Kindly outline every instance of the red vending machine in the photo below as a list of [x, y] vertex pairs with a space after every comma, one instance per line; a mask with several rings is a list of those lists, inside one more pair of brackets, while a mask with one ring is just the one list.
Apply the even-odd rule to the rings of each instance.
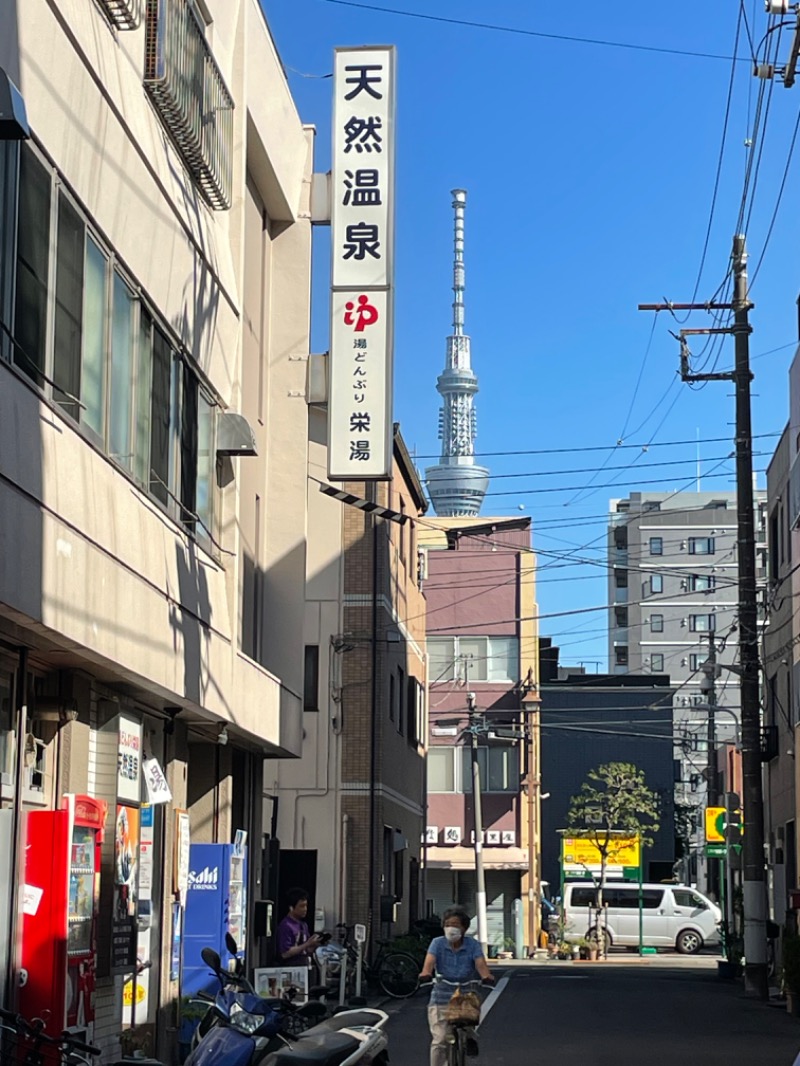
[[62, 810], [28, 812], [27, 822], [22, 959], [25, 981], [20, 990], [20, 1010], [26, 1017], [43, 1017], [50, 1033], [69, 1027], [87, 1032], [94, 1019], [97, 924], [102, 841], [107, 809], [105, 802], [81, 795], [66, 795]]

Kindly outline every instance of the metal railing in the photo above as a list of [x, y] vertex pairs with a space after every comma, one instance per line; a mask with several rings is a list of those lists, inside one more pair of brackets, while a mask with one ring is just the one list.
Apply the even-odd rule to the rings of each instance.
[[146, 40], [144, 84], [177, 148], [184, 159], [201, 193], [212, 208], [223, 211], [231, 206], [233, 123], [234, 102], [206, 40], [204, 30], [188, 0], [146, 0]]
[[135, 30], [140, 25], [142, 0], [95, 0], [98, 4], [112, 25], [121, 30]]

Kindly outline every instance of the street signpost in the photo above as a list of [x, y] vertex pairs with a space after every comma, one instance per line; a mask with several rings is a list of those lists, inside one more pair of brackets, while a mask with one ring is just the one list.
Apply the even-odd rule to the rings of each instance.
[[362, 961], [363, 949], [366, 939], [366, 926], [362, 924], [356, 924], [354, 928], [354, 937], [357, 947], [356, 976], [355, 991], [356, 997], [361, 997], [362, 989]]
[[726, 951], [726, 940], [733, 931], [733, 923], [732, 912], [728, 914], [727, 905], [732, 899], [732, 889], [728, 881], [731, 876], [731, 854], [738, 856], [742, 849], [743, 822], [740, 796], [730, 791], [725, 797], [726, 807], [707, 807], [705, 811], [705, 830], [706, 840], [705, 853], [707, 858], [721, 861], [723, 865], [720, 880], [720, 903], [725, 922], [725, 934], [723, 938], [723, 951]]

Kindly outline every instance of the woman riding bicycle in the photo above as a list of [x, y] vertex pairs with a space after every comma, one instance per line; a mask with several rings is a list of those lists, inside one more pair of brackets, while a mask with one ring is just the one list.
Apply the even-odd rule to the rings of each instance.
[[[470, 924], [470, 917], [464, 909], [456, 906], [445, 910], [443, 921], [444, 936], [434, 938], [428, 949], [420, 976], [421, 981], [431, 981], [435, 976], [441, 978], [441, 983], [434, 982], [428, 1012], [428, 1019], [432, 1037], [430, 1066], [447, 1066], [448, 1043], [452, 1038], [451, 1027], [446, 1018], [448, 1005], [453, 993], [453, 985], [482, 979], [485, 983], [494, 983], [480, 944], [475, 938], [465, 936]], [[467, 1043], [467, 1054], [477, 1054], [477, 1044], [472, 1036]]]

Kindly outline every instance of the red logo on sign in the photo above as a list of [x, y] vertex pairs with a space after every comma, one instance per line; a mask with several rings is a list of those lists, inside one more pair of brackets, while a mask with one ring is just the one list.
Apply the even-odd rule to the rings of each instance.
[[363, 332], [365, 327], [376, 323], [379, 317], [379, 313], [376, 307], [369, 303], [368, 296], [362, 294], [358, 298], [358, 308], [352, 301], [348, 301], [345, 306], [344, 323], [349, 326], [354, 326], [354, 332]]

